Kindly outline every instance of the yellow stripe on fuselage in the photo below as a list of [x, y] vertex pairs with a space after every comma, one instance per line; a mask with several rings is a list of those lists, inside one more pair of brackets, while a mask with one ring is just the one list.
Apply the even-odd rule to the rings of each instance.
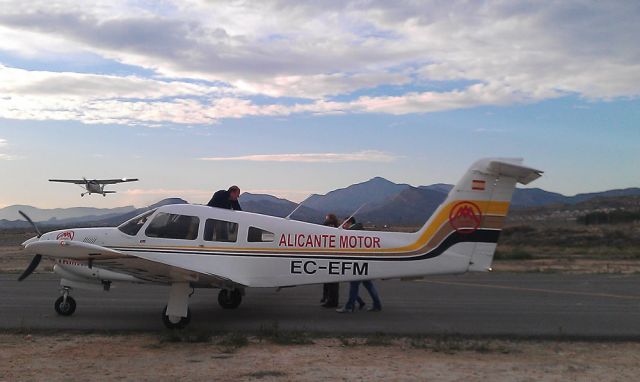
[[[450, 212], [455, 205], [464, 201], [460, 200], [456, 200], [451, 202], [438, 211], [436, 217], [429, 225], [416, 242], [407, 246], [394, 249], [396, 251], [408, 252], [413, 251], [425, 246], [442, 225], [446, 221], [449, 219]], [[479, 207], [483, 215], [506, 216], [510, 203], [511, 202], [481, 201], [470, 201]]]

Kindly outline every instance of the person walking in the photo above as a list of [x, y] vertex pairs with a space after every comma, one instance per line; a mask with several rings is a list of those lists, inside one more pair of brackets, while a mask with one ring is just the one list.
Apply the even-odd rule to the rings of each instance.
[[[327, 308], [336, 308], [339, 303], [339, 283], [335, 282], [336, 283], [327, 283], [323, 284], [323, 295], [321, 301], [322, 305], [320, 306]], [[339, 224], [338, 220], [335, 214], [328, 214], [325, 218], [323, 225], [337, 228]]]
[[[365, 302], [359, 297], [359, 285], [361, 282], [371, 297], [374, 305], [367, 310], [369, 311], [376, 312], [382, 310], [382, 305], [377, 291], [371, 280], [366, 280], [362, 281], [354, 281], [350, 282], [349, 298], [347, 302], [343, 307], [335, 310], [340, 313], [354, 312], [356, 303], [357, 301], [360, 311], [365, 306]], [[356, 222], [355, 218], [352, 216], [345, 220], [342, 226], [344, 229], [355, 230], [360, 230], [364, 228], [361, 223]]]

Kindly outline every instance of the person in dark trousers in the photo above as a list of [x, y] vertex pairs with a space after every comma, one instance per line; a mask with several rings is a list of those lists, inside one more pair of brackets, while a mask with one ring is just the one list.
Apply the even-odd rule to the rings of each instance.
[[242, 209], [238, 201], [240, 194], [240, 188], [234, 185], [227, 190], [220, 190], [214, 193], [211, 199], [207, 205], [211, 207], [215, 207], [235, 210], [242, 211]]
[[[321, 301], [322, 307], [329, 308], [334, 308], [338, 306], [339, 300], [339, 283], [327, 283], [323, 284], [323, 295]], [[324, 224], [325, 226], [329, 226], [337, 228], [339, 224], [338, 220], [335, 214], [328, 214], [325, 219]]]
[[[354, 312], [356, 301], [359, 305], [359, 310], [363, 309], [365, 303], [359, 296], [359, 285], [361, 282], [370, 295], [373, 301], [373, 306], [367, 310], [375, 312], [380, 311], [382, 308], [378, 293], [373, 284], [369, 279], [364, 281], [354, 281], [350, 282], [349, 298], [344, 307], [335, 310], [340, 313]], [[349, 217], [343, 224], [343, 228], [351, 230], [360, 230], [364, 228], [361, 223], [357, 223], [354, 217]]]

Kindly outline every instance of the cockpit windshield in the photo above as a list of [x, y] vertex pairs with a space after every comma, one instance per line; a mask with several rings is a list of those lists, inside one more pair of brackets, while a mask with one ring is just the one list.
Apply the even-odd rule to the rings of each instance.
[[120, 231], [128, 235], [135, 236], [146, 222], [149, 217], [156, 211], [156, 209], [152, 209], [129, 220], [117, 227]]

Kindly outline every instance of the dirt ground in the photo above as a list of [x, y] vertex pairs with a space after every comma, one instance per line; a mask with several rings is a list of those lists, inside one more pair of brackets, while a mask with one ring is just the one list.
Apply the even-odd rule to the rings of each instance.
[[280, 345], [255, 338], [240, 337], [231, 342], [219, 337], [196, 343], [169, 342], [151, 334], [119, 335], [70, 334], [50, 335], [0, 334], [0, 381], [131, 380], [207, 380], [226, 381], [251, 380], [272, 381], [315, 381], [319, 380], [358, 381], [380, 380], [389, 381], [582, 381], [590, 380], [607, 381], [637, 380], [640, 370], [640, 343], [611, 343], [500, 341], [475, 340], [475, 344], [468, 346], [462, 343], [448, 342], [437, 344], [424, 339], [393, 339], [381, 344], [368, 344], [364, 339], [313, 339], [313, 345]]

